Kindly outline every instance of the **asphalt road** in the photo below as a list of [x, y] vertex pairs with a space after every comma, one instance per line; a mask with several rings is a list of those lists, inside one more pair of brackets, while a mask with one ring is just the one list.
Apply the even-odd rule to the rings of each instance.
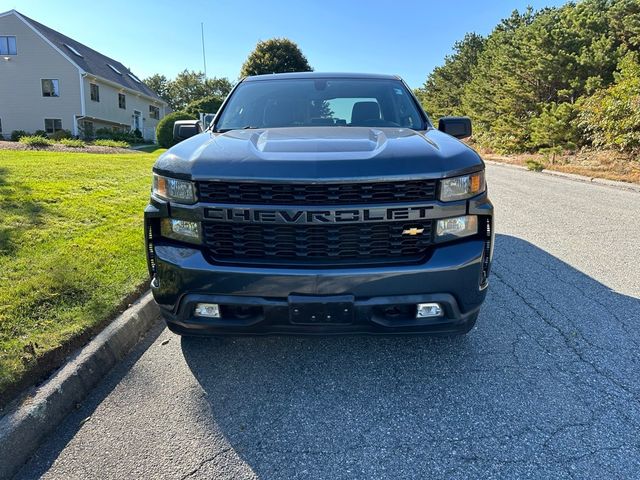
[[203, 478], [322, 479], [381, 478], [404, 479], [431, 478], [640, 478], [640, 194], [490, 165], [488, 172], [491, 194], [497, 209], [497, 246], [489, 294], [476, 328], [466, 337], [449, 339], [416, 337], [384, 338], [359, 337], [317, 338], [180, 339], [159, 326], [121, 366], [117, 367], [78, 410], [72, 414], [20, 473], [17, 478]]

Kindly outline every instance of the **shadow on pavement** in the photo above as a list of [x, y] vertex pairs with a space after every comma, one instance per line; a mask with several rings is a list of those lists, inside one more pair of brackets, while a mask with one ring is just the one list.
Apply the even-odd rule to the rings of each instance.
[[492, 285], [476, 328], [467, 337], [449, 338], [407, 337], [289, 337], [218, 339], [182, 338], [182, 350], [188, 366], [204, 391], [203, 399], [214, 423], [243, 461], [259, 478], [412, 478], [498, 475], [503, 476], [599, 476], [594, 466], [619, 475], [640, 474], [639, 423], [640, 370], [638, 364], [638, 327], [640, 300], [618, 294], [533, 245], [515, 237], [498, 235]]

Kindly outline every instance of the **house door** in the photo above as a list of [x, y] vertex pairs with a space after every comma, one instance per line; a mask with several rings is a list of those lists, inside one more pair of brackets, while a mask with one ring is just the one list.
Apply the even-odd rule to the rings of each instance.
[[142, 115], [140, 111], [134, 110], [133, 117], [133, 121], [132, 130], [138, 130], [143, 133], [142, 116]]

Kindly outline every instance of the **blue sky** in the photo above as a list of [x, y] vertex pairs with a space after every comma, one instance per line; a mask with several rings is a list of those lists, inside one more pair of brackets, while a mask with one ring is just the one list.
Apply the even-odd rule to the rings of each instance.
[[467, 32], [489, 33], [498, 21], [515, 9], [524, 9], [529, 4], [536, 9], [566, 3], [559, 0], [460, 0], [453, 2], [430, 0], [415, 1], [363, 0], [192, 0], [186, 1], [148, 0], [93, 2], [74, 0], [47, 1], [41, 0], [0, 0], [0, 11], [15, 9], [127, 65], [141, 78], [159, 72], [171, 77], [183, 69], [203, 70], [200, 23], [204, 21], [207, 70], [208, 76], [227, 76], [233, 81], [238, 77], [242, 63], [258, 41], [278, 36], [287, 37], [298, 43], [314, 69], [320, 71], [373, 72], [399, 74], [413, 87], [420, 86], [434, 66], [441, 64], [445, 55], [451, 52], [451, 46]]

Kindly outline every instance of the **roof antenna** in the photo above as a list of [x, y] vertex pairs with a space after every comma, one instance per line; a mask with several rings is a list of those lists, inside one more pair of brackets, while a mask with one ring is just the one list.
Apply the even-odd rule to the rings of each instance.
[[204, 69], [204, 74], [205, 80], [207, 77], [207, 73], [206, 58], [205, 53], [204, 32], [204, 25], [202, 21], [201, 23], [201, 28], [202, 48], [203, 59]]

